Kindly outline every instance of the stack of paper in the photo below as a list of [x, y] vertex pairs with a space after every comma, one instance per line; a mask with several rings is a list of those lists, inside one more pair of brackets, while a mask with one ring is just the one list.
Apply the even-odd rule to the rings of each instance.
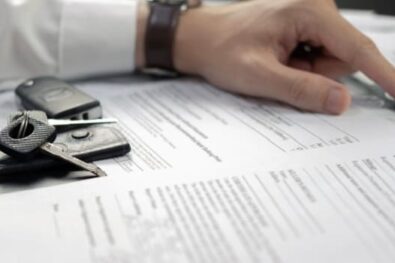
[[234, 96], [199, 81], [184, 80], [142, 85], [127, 81], [115, 82], [87, 83], [79, 86], [102, 99], [106, 115], [119, 118], [121, 128], [128, 137], [134, 151], [129, 156], [99, 163], [110, 174], [108, 178], [80, 181], [29, 191], [22, 191], [0, 195], [0, 209], [3, 213], [0, 228], [1, 262], [240, 262], [393, 262], [395, 255], [395, 154], [394, 150], [395, 118], [392, 111], [383, 107], [383, 103], [363, 90], [354, 87], [354, 102], [351, 109], [343, 116], [337, 117], [302, 112], [276, 103]]

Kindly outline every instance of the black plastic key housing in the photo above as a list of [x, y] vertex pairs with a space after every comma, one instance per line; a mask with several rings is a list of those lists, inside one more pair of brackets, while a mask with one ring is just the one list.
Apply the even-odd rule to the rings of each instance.
[[0, 150], [8, 155], [18, 159], [26, 160], [32, 158], [39, 150], [42, 145], [47, 142], [51, 142], [55, 139], [56, 135], [55, 127], [51, 126], [47, 123], [45, 115], [40, 115], [40, 113], [34, 112], [28, 112], [28, 124], [27, 131], [24, 137], [20, 138], [17, 138], [16, 131], [23, 121], [23, 117], [18, 117], [13, 121], [9, 123], [7, 127], [0, 131]]

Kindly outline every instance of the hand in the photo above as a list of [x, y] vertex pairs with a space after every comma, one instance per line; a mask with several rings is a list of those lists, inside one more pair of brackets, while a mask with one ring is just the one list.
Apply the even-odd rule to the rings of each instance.
[[[257, 0], [212, 7], [203, 7], [188, 11], [181, 17], [175, 40], [174, 59], [176, 68], [182, 72], [201, 76], [214, 85], [233, 92], [249, 95], [269, 98], [287, 103], [305, 110], [335, 114], [339, 114], [346, 110], [351, 100], [347, 87], [333, 80], [360, 69], [395, 97], [395, 70], [380, 53], [372, 41], [358, 31], [339, 15], [334, 0]], [[293, 56], [295, 49], [301, 43], [308, 43], [312, 46], [322, 48], [321, 54], [313, 59], [305, 59]]]

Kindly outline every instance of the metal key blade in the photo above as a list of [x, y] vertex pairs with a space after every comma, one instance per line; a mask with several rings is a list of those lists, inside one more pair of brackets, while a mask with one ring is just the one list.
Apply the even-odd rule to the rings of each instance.
[[109, 118], [106, 119], [102, 119], [86, 120], [73, 120], [53, 119], [48, 119], [48, 124], [52, 126], [83, 126], [99, 124], [110, 124], [119, 122], [115, 119]]
[[51, 143], [47, 143], [49, 142], [43, 144], [40, 148], [44, 153], [50, 156], [53, 156], [63, 160], [68, 163], [72, 164], [86, 171], [88, 171], [94, 174], [99, 177], [103, 177], [108, 175], [104, 172], [104, 171], [94, 164], [92, 163], [87, 163], [64, 152], [58, 147]]

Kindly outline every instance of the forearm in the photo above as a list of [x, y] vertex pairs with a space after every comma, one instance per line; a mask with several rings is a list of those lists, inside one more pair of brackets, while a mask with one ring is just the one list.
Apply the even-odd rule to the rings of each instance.
[[32, 1], [5, 1], [0, 10], [1, 23], [0, 40], [0, 82], [11, 81], [19, 81], [32, 77], [44, 75], [50, 75], [70, 79], [126, 73], [132, 73], [135, 68], [135, 49], [137, 1], [111, 0], [92, 1], [78, 0], [36, 0]]

